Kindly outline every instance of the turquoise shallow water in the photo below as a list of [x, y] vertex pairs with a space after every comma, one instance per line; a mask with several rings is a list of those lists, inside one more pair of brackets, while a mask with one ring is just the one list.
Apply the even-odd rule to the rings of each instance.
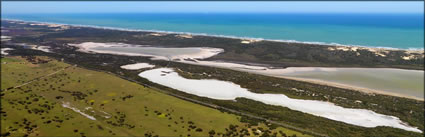
[[170, 14], [164, 13], [107, 13], [100, 14], [4, 14], [1, 19], [17, 19], [21, 20], [86, 25], [91, 25], [105, 27], [112, 27], [130, 29], [155, 30], [162, 31], [183, 32], [204, 34], [267, 39], [280, 40], [293, 40], [303, 42], [318, 42], [330, 44], [356, 45], [374, 47], [386, 47], [404, 49], [423, 49], [424, 45], [424, 14], [295, 14], [264, 14], [246, 13], [242, 14], [228, 13], [212, 14], [190, 13]]

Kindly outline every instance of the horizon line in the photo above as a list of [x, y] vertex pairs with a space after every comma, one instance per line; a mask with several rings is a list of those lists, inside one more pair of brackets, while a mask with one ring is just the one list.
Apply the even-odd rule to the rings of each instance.
[[106, 13], [110, 14], [129, 13], [159, 13], [174, 14], [172, 13], [179, 14], [191, 14], [195, 13], [200, 14], [213, 14], [217, 13], [224, 14], [228, 13], [247, 14], [292, 14], [296, 13], [305, 14], [424, 14], [424, 12], [236, 12], [230, 11], [231, 12], [222, 11], [224, 12], [217, 11], [213, 11], [215, 12], [58, 12], [54, 13], [46, 12], [41, 12], [21, 13], [8, 13], [2, 12], [1, 15], [12, 14], [77, 14], [75, 13], [84, 14], [93, 14]]

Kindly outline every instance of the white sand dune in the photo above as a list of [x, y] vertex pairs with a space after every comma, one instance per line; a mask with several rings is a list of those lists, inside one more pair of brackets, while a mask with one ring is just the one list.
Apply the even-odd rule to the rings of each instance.
[[156, 69], [145, 71], [138, 75], [156, 83], [182, 91], [187, 93], [219, 100], [234, 100], [237, 98], [246, 98], [262, 102], [266, 104], [281, 106], [290, 108], [291, 109], [318, 116], [359, 126], [370, 128], [380, 126], [387, 126], [415, 132], [423, 132], [416, 127], [412, 127], [402, 121], [397, 117], [379, 114], [369, 110], [363, 109], [358, 109], [344, 108], [328, 102], [310, 100], [292, 99], [282, 94], [261, 94], [253, 93], [237, 84], [231, 82], [208, 79], [199, 80], [193, 79], [187, 79], [180, 76], [173, 69], [167, 68], [160, 68]]
[[153, 65], [146, 63], [137, 63], [133, 64], [130, 64], [121, 66], [122, 69], [133, 70], [137, 70], [147, 68], [152, 68], [156, 66], [154, 65]]

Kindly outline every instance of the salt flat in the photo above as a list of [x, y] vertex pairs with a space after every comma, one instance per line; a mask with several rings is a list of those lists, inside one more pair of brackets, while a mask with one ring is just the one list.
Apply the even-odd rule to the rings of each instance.
[[180, 76], [172, 68], [157, 68], [159, 69], [146, 70], [138, 75], [156, 83], [182, 91], [187, 93], [219, 100], [234, 100], [237, 98], [246, 98], [262, 102], [266, 104], [281, 106], [291, 108], [289, 109], [295, 110], [330, 119], [364, 127], [369, 127], [386, 126], [403, 129], [408, 131], [421, 132], [418, 128], [409, 126], [398, 118], [393, 116], [384, 115], [376, 113], [370, 110], [362, 109], [358, 109], [344, 108], [328, 102], [310, 100], [292, 99], [282, 94], [260, 94], [254, 93], [231, 82], [208, 79], [197, 80], [195, 79], [187, 79]]
[[208, 58], [223, 52], [223, 49], [215, 48], [201, 47], [179, 48], [170, 48], [154, 47], [143, 45], [135, 45], [120, 43], [103, 43], [87, 42], [77, 44], [69, 44], [81, 48], [78, 50], [85, 52], [89, 52], [104, 53], [124, 55], [133, 56], [146, 56], [153, 57], [152, 59], [168, 60], [181, 59], [201, 59]]
[[133, 70], [137, 70], [147, 68], [152, 68], [156, 66], [154, 65], [152, 65], [148, 63], [134, 63], [136, 64], [131, 64], [120, 66], [122, 69]]
[[8, 55], [7, 51], [13, 50], [15, 49], [9, 48], [1, 48], [1, 55]]

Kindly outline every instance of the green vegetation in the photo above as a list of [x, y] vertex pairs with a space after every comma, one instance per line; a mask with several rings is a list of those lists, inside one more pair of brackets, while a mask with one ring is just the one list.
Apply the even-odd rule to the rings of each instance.
[[[35, 78], [40, 77], [45, 75], [56, 71], [64, 67], [66, 67], [65, 66], [58, 64], [55, 66], [50, 65], [52, 64], [40, 63], [40, 60], [45, 60], [50, 61], [49, 59], [37, 58], [37, 60], [31, 59], [32, 58], [27, 56], [25, 57], [5, 58], [1, 58], [2, 66], [8, 66], [6, 67], [2, 67], [1, 69], [2, 79], [5, 79], [1, 81], [2, 89], [5, 87], [9, 87], [21, 84]], [[23, 59], [26, 58], [32, 62], [22, 62], [21, 60]], [[33, 70], [29, 71], [21, 68], [30, 68]], [[13, 64], [14, 65], [9, 65], [9, 64]]]
[[[87, 69], [109, 72], [127, 79], [139, 82], [182, 96], [223, 107], [258, 116], [308, 130], [332, 136], [397, 136], [402, 137], [407, 136], [411, 137], [422, 136], [421, 134], [388, 127], [366, 128], [335, 121], [291, 110], [283, 107], [273, 106], [238, 97], [237, 101], [223, 101], [200, 97], [192, 95], [153, 83], [137, 76], [142, 70], [133, 71], [122, 69], [118, 66], [140, 62], [145, 62], [159, 66], [166, 66], [181, 69], [180, 74], [187, 78], [211, 78], [233, 82], [256, 93], [275, 93], [284, 94], [292, 98], [328, 101], [344, 107], [368, 109], [383, 114], [396, 116], [410, 125], [418, 127], [424, 131], [424, 102], [405, 98], [374, 94], [368, 94], [356, 91], [279, 78], [270, 77], [223, 69], [177, 63], [171, 63], [164, 61], [153, 61], [146, 57], [135, 57], [104, 54], [90, 54], [78, 52], [75, 47], [66, 46], [67, 43], [91, 42], [120, 42], [145, 45], [160, 45], [166, 47], [205, 46], [223, 48], [226, 52], [212, 58], [230, 61], [262, 63], [283, 67], [290, 66], [372, 67], [388, 67], [414, 69], [423, 69], [423, 58], [412, 60], [404, 60], [399, 57], [407, 55], [404, 51], [390, 51], [386, 57], [374, 55], [371, 51], [359, 50], [360, 56], [351, 51], [329, 51], [326, 46], [320, 46], [300, 44], [271, 42], [266, 41], [254, 43], [250, 45], [241, 45], [240, 40], [234, 39], [200, 36], [196, 36], [192, 39], [177, 39], [173, 34], [159, 37], [146, 35], [150, 32], [131, 32], [90, 28], [72, 28], [68, 30], [55, 32], [50, 28], [39, 26], [29, 26], [6, 23], [4, 26], [10, 30], [10, 35], [15, 37], [10, 43], [2, 42], [2, 47], [8, 47], [16, 49], [8, 53], [12, 55], [32, 56], [39, 55], [52, 57], [58, 60], [63, 59], [70, 64], [76, 64]], [[107, 91], [98, 89], [112, 83], [100, 83], [91, 88], [83, 74], [72, 73], [67, 75], [73, 78], [71, 82], [77, 86], [76, 82], [83, 85], [77, 89], [71, 88], [56, 90], [56, 84], [52, 87], [62, 96], [56, 96], [52, 100], [60, 104], [62, 100], [69, 101], [73, 106], [83, 111], [88, 105], [96, 111], [89, 114], [95, 116], [98, 120], [102, 120], [102, 113], [97, 112], [101, 110], [118, 117], [112, 117], [109, 123], [103, 124], [117, 130], [112, 132], [120, 136], [122, 131], [132, 134], [136, 134], [127, 127], [138, 128], [139, 132], [156, 134], [160, 132], [141, 128], [133, 121], [119, 119], [127, 119], [137, 113], [144, 117], [144, 105], [137, 101], [127, 105], [137, 104], [142, 112], [132, 112], [136, 110], [126, 110], [125, 115], [120, 114], [126, 106], [113, 104], [119, 101], [125, 103], [133, 101], [137, 98], [143, 101], [142, 93], [146, 93], [149, 88], [141, 89], [136, 88], [137, 94], [131, 91]], [[191, 120], [197, 127], [187, 125], [177, 132], [186, 137], [187, 126], [191, 126], [191, 132], [206, 134], [225, 134], [229, 132], [234, 133], [234, 125], [222, 125], [221, 128], [212, 130], [207, 127], [197, 126], [204, 122]], [[162, 102], [148, 103], [153, 106], [145, 105], [149, 111], [148, 117], [155, 119], [165, 119], [169, 116], [175, 119], [174, 113], [167, 114], [166, 108], [156, 108]], [[48, 53], [23, 48], [22, 46], [15, 46], [13, 42], [19, 43], [23, 42], [40, 45], [47, 45], [53, 48], [55, 53]], [[236, 119], [253, 127], [260, 121], [243, 116]], [[247, 132], [239, 125], [237, 129], [239, 134]], [[103, 81], [104, 77], [93, 80], [90, 83]], [[272, 128], [280, 129], [275, 125], [266, 125]], [[43, 86], [49, 86], [53, 82], [48, 82]], [[247, 128], [248, 132], [254, 134], [253, 130]], [[170, 106], [174, 106], [173, 103], [163, 103]], [[39, 76], [34, 74], [26, 74], [34, 77]], [[63, 73], [75, 70], [71, 68]], [[22, 30], [23, 26], [31, 29]], [[190, 112], [183, 115], [192, 116]], [[4, 95], [13, 90], [7, 90]], [[109, 110], [114, 107], [118, 110]], [[99, 93], [94, 93], [96, 88]], [[119, 125], [116, 129], [113, 125]], [[228, 132], [224, 133], [226, 127]], [[69, 85], [65, 84], [63, 88]]]
[[[308, 136], [298, 132], [284, 128], [255, 123], [253, 124], [241, 122], [241, 117], [175, 98], [146, 87], [119, 78], [112, 75], [80, 68], [73, 66], [45, 57], [25, 56], [27, 57], [7, 57], [1, 59], [2, 67], [1, 76], [2, 80], [1, 107], [1, 136], [9, 135], [13, 136], [17, 135], [44, 136], [62, 135], [77, 136], [137, 136], [198, 136], [221, 135], [260, 135], [281, 136], [285, 135]], [[7, 90], [2, 90], [8, 87], [19, 85], [32, 79], [53, 73], [55, 74], [40, 78], [20, 87]], [[88, 116], [75, 112], [78, 110]], [[92, 115], [95, 120], [89, 119]]]

